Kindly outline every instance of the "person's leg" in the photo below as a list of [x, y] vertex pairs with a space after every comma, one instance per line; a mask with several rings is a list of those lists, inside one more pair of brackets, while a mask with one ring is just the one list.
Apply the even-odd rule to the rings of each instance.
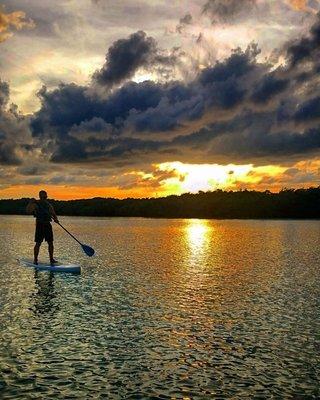
[[53, 241], [49, 241], [48, 244], [48, 249], [50, 262], [53, 262], [54, 261], [53, 254], [54, 252], [54, 248]]
[[34, 263], [37, 264], [38, 264], [38, 257], [41, 244], [44, 238], [44, 233], [42, 224], [38, 222], [36, 222], [35, 238], [34, 255]]
[[47, 241], [48, 245], [48, 249], [50, 261], [51, 264], [53, 264], [57, 262], [54, 258], [53, 256], [54, 252], [53, 237], [53, 233], [51, 224], [50, 223], [46, 225], [45, 234], [45, 240]]
[[38, 257], [41, 244], [41, 242], [36, 242], [35, 246], [34, 247], [34, 264], [38, 264]]

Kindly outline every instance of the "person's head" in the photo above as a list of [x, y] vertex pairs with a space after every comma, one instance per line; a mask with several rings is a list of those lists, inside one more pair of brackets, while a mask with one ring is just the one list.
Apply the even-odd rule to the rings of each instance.
[[43, 190], [42, 189], [39, 193], [39, 196], [40, 200], [46, 200], [47, 198], [47, 192]]

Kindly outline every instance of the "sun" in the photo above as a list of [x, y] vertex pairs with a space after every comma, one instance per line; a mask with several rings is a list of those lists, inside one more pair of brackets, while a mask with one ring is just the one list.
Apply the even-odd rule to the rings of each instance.
[[278, 165], [255, 166], [252, 164], [239, 165], [233, 164], [224, 165], [214, 164], [190, 164], [179, 162], [169, 162], [155, 165], [157, 171], [169, 172], [171, 176], [161, 182], [163, 194], [169, 194], [196, 193], [200, 191], [208, 191], [220, 189], [223, 190], [237, 190], [247, 188], [256, 189], [266, 179], [274, 178], [280, 175], [287, 169]]
[[209, 164], [186, 164], [179, 162], [170, 162], [168, 163], [158, 164], [158, 169], [164, 171], [176, 171], [176, 176], [168, 179], [164, 182], [165, 186], [177, 189], [178, 186], [180, 193], [187, 192], [196, 193], [201, 190], [202, 191], [214, 190], [219, 188], [224, 189], [233, 185], [235, 181], [245, 177], [252, 169], [252, 165], [237, 165], [231, 164], [227, 165]]

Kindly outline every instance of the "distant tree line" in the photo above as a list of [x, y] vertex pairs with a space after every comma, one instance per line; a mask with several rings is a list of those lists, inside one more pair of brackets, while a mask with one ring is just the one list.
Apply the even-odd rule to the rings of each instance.
[[[226, 191], [218, 190], [211, 192], [200, 192], [196, 194], [187, 193], [179, 196], [175, 195], [159, 198], [128, 199], [99, 198], [63, 201], [59, 200], [50, 200], [58, 215], [80, 216], [131, 217], [172, 218], [205, 218], [228, 219], [263, 219], [274, 218], [281, 219], [288, 218], [315, 219], [320, 218], [320, 186], [316, 188], [302, 189], [283, 189], [278, 193], [241, 190], [243, 191]], [[26, 214], [26, 206], [29, 200], [29, 198], [0, 200], [0, 214]]]

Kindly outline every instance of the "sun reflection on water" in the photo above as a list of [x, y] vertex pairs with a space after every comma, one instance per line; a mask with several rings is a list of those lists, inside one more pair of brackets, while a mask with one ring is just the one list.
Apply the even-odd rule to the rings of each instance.
[[206, 256], [208, 252], [213, 230], [213, 228], [207, 220], [195, 219], [186, 220], [185, 231], [185, 235], [186, 247], [188, 263], [192, 265], [198, 264], [199, 267], [205, 265]]
[[201, 251], [204, 247], [209, 239], [211, 228], [208, 224], [207, 220], [194, 219], [186, 220], [186, 228], [185, 226], [187, 239], [191, 251]]

